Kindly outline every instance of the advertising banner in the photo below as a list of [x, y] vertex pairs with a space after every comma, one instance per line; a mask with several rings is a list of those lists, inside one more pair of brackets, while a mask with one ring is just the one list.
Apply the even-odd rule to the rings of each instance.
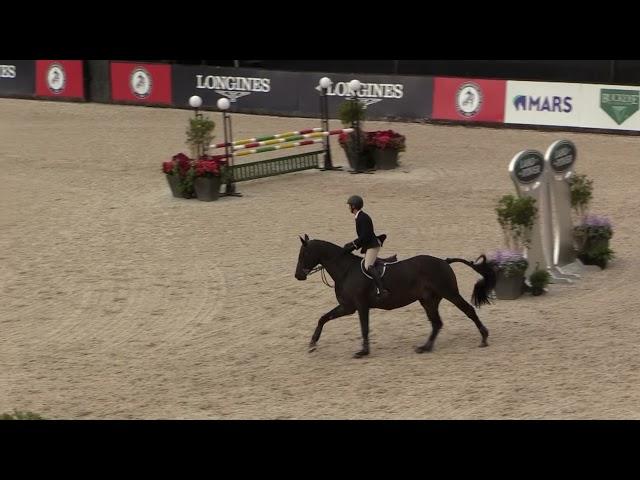
[[194, 95], [200, 96], [203, 100], [203, 108], [216, 108], [217, 99], [228, 98], [231, 104], [231, 111], [239, 112], [298, 115], [300, 73], [247, 69], [226, 68], [202, 66], [173, 65], [172, 76], [174, 106], [187, 108], [189, 98]]
[[583, 84], [583, 100], [585, 108], [582, 118], [582, 127], [618, 130], [640, 131], [640, 113], [638, 112], [640, 103], [640, 86], [600, 85]]
[[[179, 107], [187, 107], [190, 96], [197, 95], [203, 98], [203, 107], [215, 109], [218, 98], [227, 97], [231, 103], [231, 111], [307, 117], [319, 117], [320, 92], [317, 88], [320, 78], [326, 76], [331, 78], [333, 85], [327, 90], [330, 118], [337, 118], [339, 105], [354, 92], [349, 91], [348, 82], [354, 78], [354, 74], [272, 71], [265, 70], [173, 65], [173, 103]], [[362, 86], [357, 96], [367, 109], [367, 119], [399, 118], [414, 119], [430, 119], [433, 81], [431, 77], [412, 77], [372, 75], [356, 75]]]
[[35, 92], [35, 60], [0, 60], [0, 96], [33, 96]]
[[505, 104], [505, 123], [532, 125], [566, 126], [581, 127], [581, 119], [586, 106], [583, 100], [581, 84], [542, 82], [507, 81], [507, 86]]
[[325, 76], [330, 77], [333, 83], [327, 91], [329, 112], [330, 118], [338, 118], [338, 111], [342, 102], [354, 94], [349, 87], [349, 82], [356, 77], [361, 83], [361, 87], [358, 93], [359, 100], [366, 106], [366, 119], [408, 119], [419, 120], [431, 118], [433, 90], [433, 77], [420, 77], [381, 75], [368, 75], [307, 73], [301, 78], [300, 99], [300, 110], [307, 115], [313, 115], [318, 113], [319, 92], [316, 88], [321, 78]]
[[84, 85], [83, 60], [36, 60], [36, 95], [40, 97], [51, 98], [63, 98], [67, 99], [72, 98], [85, 99]]
[[450, 120], [466, 122], [489, 122], [502, 123], [504, 119], [506, 80], [489, 80], [436, 77], [434, 83], [433, 119], [442, 120]]
[[111, 97], [113, 102], [122, 102], [143, 104], [172, 105], [172, 97], [171, 66], [163, 64], [153, 64], [133, 63], [111, 62]]

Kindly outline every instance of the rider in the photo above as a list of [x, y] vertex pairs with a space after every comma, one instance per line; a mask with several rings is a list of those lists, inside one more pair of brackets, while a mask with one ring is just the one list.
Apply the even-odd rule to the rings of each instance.
[[358, 238], [352, 242], [345, 244], [342, 251], [350, 252], [358, 248], [361, 248], [361, 253], [365, 254], [364, 267], [373, 279], [377, 288], [379, 297], [385, 297], [389, 294], [388, 290], [384, 288], [381, 278], [374, 267], [375, 262], [381, 246], [381, 242], [375, 234], [372, 219], [366, 212], [362, 211], [364, 202], [360, 196], [352, 195], [347, 202], [351, 213], [355, 215], [356, 227]]

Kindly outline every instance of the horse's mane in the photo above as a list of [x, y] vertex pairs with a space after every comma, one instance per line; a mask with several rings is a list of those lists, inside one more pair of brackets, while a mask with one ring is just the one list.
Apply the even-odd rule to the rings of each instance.
[[[312, 239], [307, 243], [311, 244], [315, 244], [325, 248], [326, 249], [333, 249], [337, 251], [343, 249], [340, 246], [331, 242], [319, 239]], [[357, 259], [361, 259], [361, 257], [352, 253], [345, 253], [344, 256], [345, 258], [349, 258], [349, 257]]]

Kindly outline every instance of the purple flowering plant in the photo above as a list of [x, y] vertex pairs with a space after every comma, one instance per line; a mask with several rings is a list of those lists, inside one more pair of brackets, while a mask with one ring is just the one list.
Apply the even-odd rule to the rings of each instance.
[[591, 214], [588, 214], [584, 216], [583, 215], [581, 223], [574, 227], [574, 235], [583, 241], [608, 240], [613, 236], [613, 228], [611, 222], [608, 217]]
[[489, 255], [489, 261], [497, 271], [503, 271], [506, 277], [514, 276], [525, 272], [528, 266], [528, 262], [519, 251], [507, 249], [500, 249]]

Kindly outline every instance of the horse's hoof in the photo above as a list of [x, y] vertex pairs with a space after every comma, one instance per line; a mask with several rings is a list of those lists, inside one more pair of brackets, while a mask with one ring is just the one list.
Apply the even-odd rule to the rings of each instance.
[[315, 351], [317, 347], [317, 346], [313, 341], [311, 344], [310, 342], [308, 349], [308, 353], [311, 353]]
[[426, 352], [431, 352], [433, 348], [432, 344], [427, 346], [422, 346], [416, 347], [415, 352], [419, 354]]
[[482, 341], [484, 342], [481, 342], [480, 347], [481, 348], [488, 347], [488, 343], [486, 341]]
[[365, 356], [369, 355], [369, 351], [367, 350], [361, 350], [363, 351], [356, 352], [353, 356], [353, 358], [361, 358]]

